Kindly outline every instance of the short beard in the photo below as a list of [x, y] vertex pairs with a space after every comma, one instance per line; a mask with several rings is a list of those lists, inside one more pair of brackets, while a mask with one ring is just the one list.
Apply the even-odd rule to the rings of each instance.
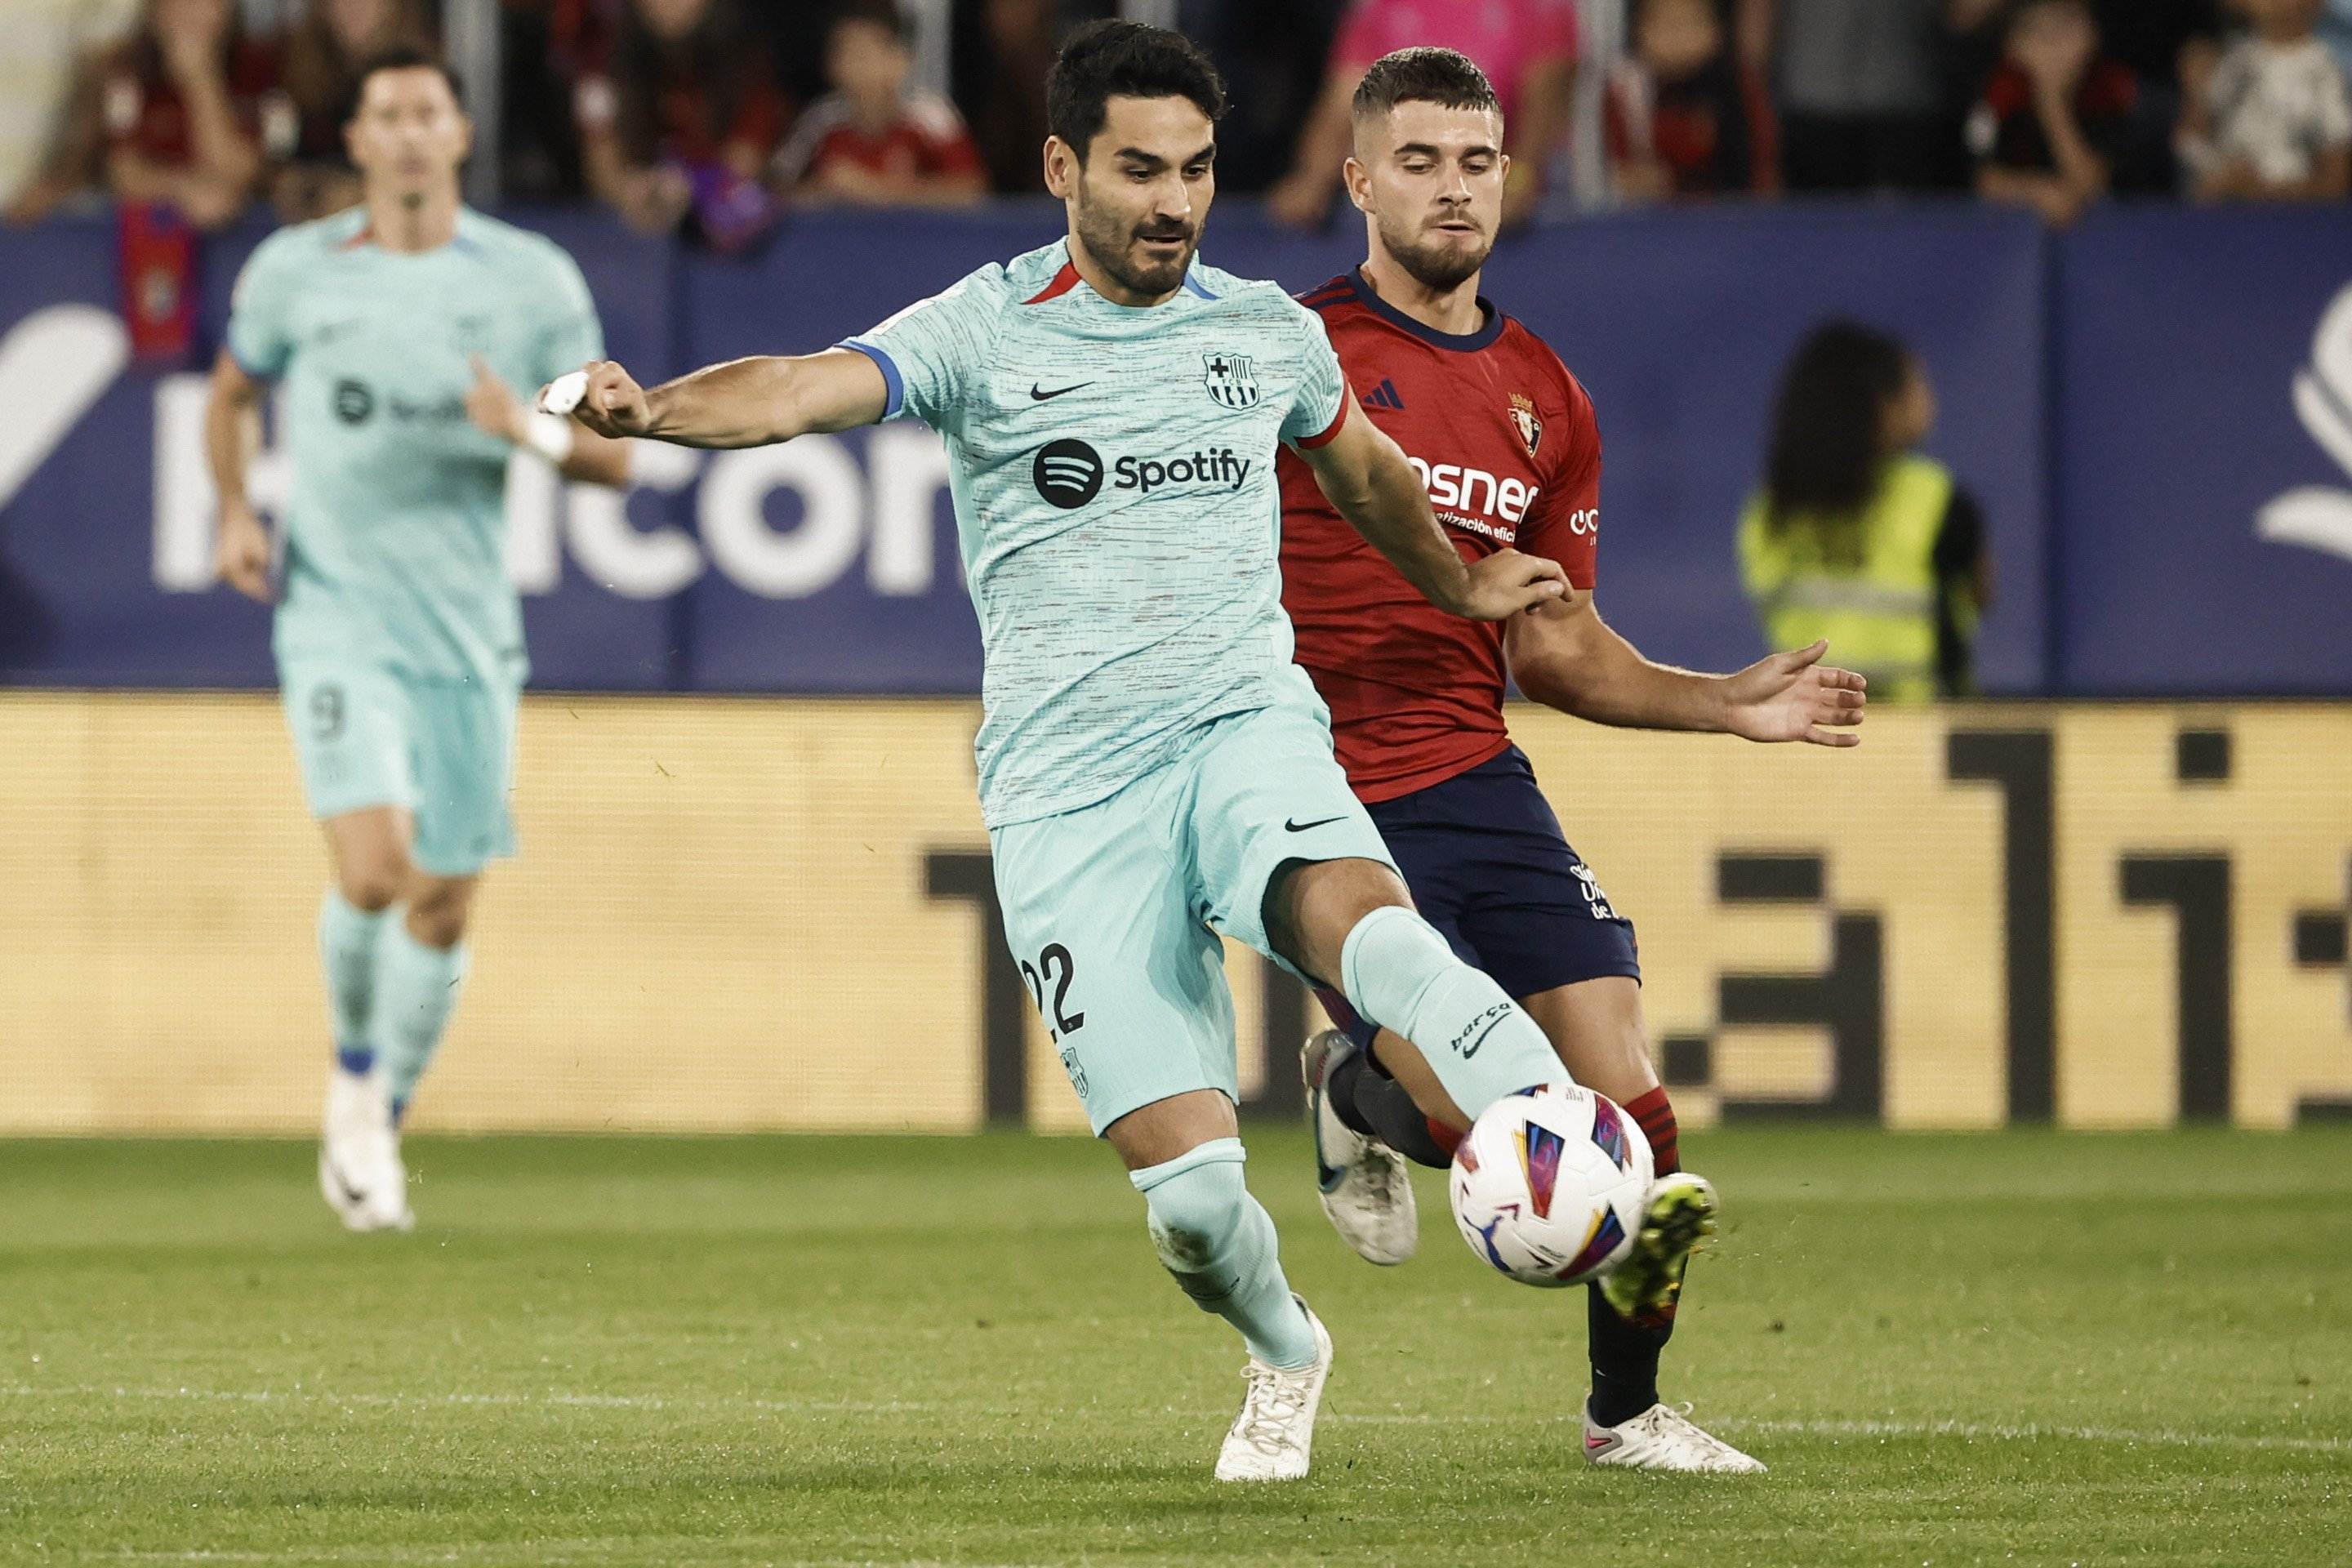
[[1468, 252], [1419, 244], [1411, 237], [1392, 232], [1385, 222], [1380, 231], [1383, 247], [1409, 276], [1426, 288], [1439, 291], [1452, 290], [1478, 273], [1493, 252], [1493, 238], [1487, 236], [1484, 244]]
[[1181, 257], [1172, 261], [1138, 269], [1130, 267], [1126, 258], [1137, 234], [1123, 219], [1108, 212], [1097, 211], [1081, 196], [1077, 213], [1077, 236], [1095, 262], [1111, 280], [1132, 294], [1149, 299], [1171, 294], [1181, 288], [1197, 250], [1197, 231]]

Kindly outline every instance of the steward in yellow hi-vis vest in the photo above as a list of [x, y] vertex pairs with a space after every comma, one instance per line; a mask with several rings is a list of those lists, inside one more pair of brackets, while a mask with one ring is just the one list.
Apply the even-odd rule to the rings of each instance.
[[1832, 322], [1802, 344], [1783, 382], [1765, 485], [1746, 508], [1737, 538], [1742, 577], [1771, 648], [1783, 651], [1826, 639], [1839, 662], [1867, 676], [1874, 701], [1917, 702], [1971, 693], [1972, 638], [1986, 588], [1981, 519], [1973, 500], [1946, 467], [1910, 450], [1932, 427], [1936, 403], [1923, 367], [1898, 343], [1866, 329]]

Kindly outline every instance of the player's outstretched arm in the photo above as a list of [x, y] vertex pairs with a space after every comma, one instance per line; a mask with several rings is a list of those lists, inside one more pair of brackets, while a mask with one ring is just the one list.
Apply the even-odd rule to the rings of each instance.
[[1659, 665], [1648, 659], [1601, 618], [1589, 592], [1514, 619], [1504, 633], [1507, 659], [1514, 680], [1528, 698], [1590, 721], [1623, 727], [1727, 732], [1758, 742], [1802, 742], [1838, 748], [1857, 745], [1866, 703], [1866, 680], [1859, 674], [1822, 664], [1828, 644], [1772, 655], [1733, 675], [1707, 675]]
[[1299, 448], [1327, 498], [1428, 600], [1451, 613], [1479, 620], [1503, 620], [1523, 610], [1559, 600], [1570, 591], [1564, 571], [1554, 562], [1505, 549], [1467, 565], [1435, 520], [1424, 488], [1399, 447], [1364, 415], [1350, 395], [1339, 433], [1318, 447]]
[[593, 432], [614, 439], [638, 437], [703, 448], [738, 448], [776, 444], [807, 433], [839, 431], [880, 421], [888, 411], [888, 386], [875, 362], [864, 353], [835, 349], [807, 356], [746, 358], [705, 368], [647, 391], [615, 362], [598, 361], [541, 389], [538, 405], [550, 413], [568, 414]]

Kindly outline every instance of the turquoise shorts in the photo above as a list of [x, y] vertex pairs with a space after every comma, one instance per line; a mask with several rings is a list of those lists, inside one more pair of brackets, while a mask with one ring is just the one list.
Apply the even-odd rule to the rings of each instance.
[[509, 805], [520, 689], [509, 684], [425, 679], [374, 663], [311, 658], [280, 660], [285, 708], [312, 815], [321, 821], [356, 810], [386, 805], [406, 809], [415, 820], [411, 858], [421, 870], [444, 878], [476, 874], [490, 860], [512, 856], [517, 845]]
[[1011, 950], [1097, 1135], [1129, 1111], [1175, 1095], [1212, 1088], [1238, 1100], [1234, 1005], [1225, 982], [1220, 931], [1297, 973], [1269, 944], [1262, 906], [1277, 871], [1287, 863], [1357, 858], [1395, 864], [1334, 757], [1328, 725], [1318, 707], [1297, 701], [1225, 717], [1202, 727], [1190, 751], [1093, 806], [992, 830], [995, 879]]

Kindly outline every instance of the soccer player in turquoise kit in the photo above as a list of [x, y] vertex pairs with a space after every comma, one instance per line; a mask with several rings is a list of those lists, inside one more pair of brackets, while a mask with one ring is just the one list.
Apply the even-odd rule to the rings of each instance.
[[[626, 447], [530, 409], [512, 393], [602, 353], [601, 329], [578, 268], [553, 244], [462, 207], [458, 174], [472, 136], [452, 78], [428, 56], [406, 51], [381, 56], [364, 69], [345, 137], [365, 186], [361, 207], [274, 235], [256, 251], [237, 283], [226, 343], [214, 371], [206, 443], [220, 504], [219, 566], [233, 587], [277, 607], [274, 647], [310, 806], [324, 826], [333, 865], [318, 924], [336, 1047], [320, 1164], [322, 1193], [351, 1229], [405, 1229], [412, 1225], [397, 1120], [441, 1039], [465, 966], [464, 933], [475, 883], [487, 862], [515, 848], [507, 800], [519, 694], [527, 672], [518, 598], [503, 565], [505, 465], [512, 447], [534, 449], [569, 478], [619, 486], [627, 479]], [[282, 592], [271, 581], [272, 541], [246, 497], [260, 405], [270, 382], [281, 382], [294, 484], [284, 521]]]
[[1073, 34], [1049, 78], [1045, 182], [1066, 206], [1067, 237], [1003, 265], [990, 265], [843, 346], [807, 357], [742, 359], [646, 392], [618, 364], [596, 363], [542, 395], [600, 432], [709, 447], [751, 447], [911, 414], [940, 431], [985, 654], [979, 781], [1010, 943], [1092, 1123], [1129, 1169], [1160, 1258], [1195, 1303], [1232, 1322], [1248, 1344], [1247, 1394], [1215, 1466], [1222, 1480], [1274, 1480], [1304, 1476], [1332, 1342], [1284, 1279], [1271, 1220], [1246, 1191], [1235, 1114], [1234, 1020], [1216, 930], [1332, 988], [1416, 1047], [1465, 1108], [1564, 1074], [1541, 1029], [1413, 911], [1388, 852], [1335, 762], [1326, 712], [1291, 656], [1291, 628], [1278, 604], [1276, 444], [1299, 450], [1341, 512], [1429, 598], [1454, 614], [1500, 620], [1562, 596], [1558, 565], [1506, 550], [1467, 564], [1446, 540], [1405, 457], [1357, 407], [1318, 319], [1279, 290], [1194, 263], [1211, 198], [1222, 85], [1204, 56], [1179, 35], [1131, 23], [1097, 23]]

